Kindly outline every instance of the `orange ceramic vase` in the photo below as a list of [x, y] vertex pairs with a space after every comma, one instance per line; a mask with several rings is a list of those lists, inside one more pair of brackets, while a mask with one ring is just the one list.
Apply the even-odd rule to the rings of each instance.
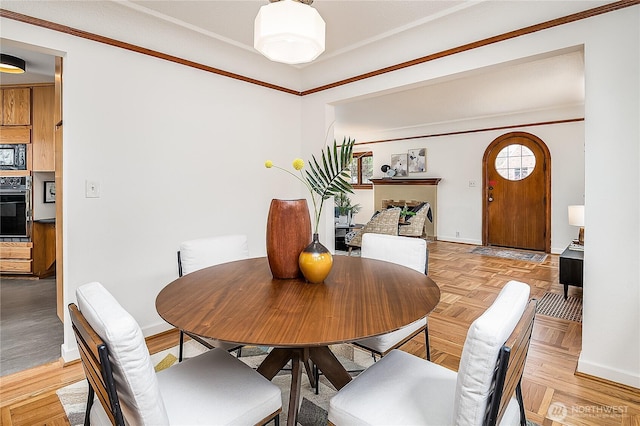
[[329, 250], [320, 243], [318, 238], [318, 234], [313, 234], [313, 241], [299, 254], [299, 266], [302, 273], [306, 280], [311, 283], [322, 283], [329, 274], [333, 264], [333, 259]]

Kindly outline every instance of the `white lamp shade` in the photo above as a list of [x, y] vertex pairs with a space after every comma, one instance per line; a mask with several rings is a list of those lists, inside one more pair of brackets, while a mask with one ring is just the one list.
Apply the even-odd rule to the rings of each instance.
[[569, 224], [573, 226], [577, 226], [584, 227], [584, 205], [572, 205], [568, 207], [568, 214]]
[[310, 62], [317, 58], [325, 49], [325, 23], [317, 11], [310, 6], [293, 0], [281, 0], [261, 7], [254, 24], [254, 47], [265, 56], [273, 61], [289, 64], [296, 64]]

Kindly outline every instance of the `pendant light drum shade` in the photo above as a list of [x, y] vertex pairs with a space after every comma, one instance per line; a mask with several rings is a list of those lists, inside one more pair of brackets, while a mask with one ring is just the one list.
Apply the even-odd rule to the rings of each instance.
[[254, 27], [254, 47], [271, 61], [293, 64], [305, 63], [315, 60], [325, 49], [325, 23], [317, 11], [309, 5], [292, 0], [281, 0], [262, 6], [255, 20]]

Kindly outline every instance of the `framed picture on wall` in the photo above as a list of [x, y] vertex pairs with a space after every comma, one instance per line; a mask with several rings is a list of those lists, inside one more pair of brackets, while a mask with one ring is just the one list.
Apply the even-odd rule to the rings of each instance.
[[54, 203], [55, 201], [56, 195], [56, 191], [55, 182], [53, 181], [45, 181], [44, 184], [44, 203]]
[[413, 173], [426, 172], [426, 148], [421, 148], [417, 149], [408, 149], [408, 169], [409, 173]]
[[396, 173], [394, 177], [407, 177], [407, 160], [408, 154], [392, 154], [391, 157], [391, 169], [394, 169]]

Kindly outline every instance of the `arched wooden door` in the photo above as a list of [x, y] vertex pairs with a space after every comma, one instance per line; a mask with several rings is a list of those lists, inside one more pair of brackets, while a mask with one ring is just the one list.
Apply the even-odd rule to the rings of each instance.
[[483, 160], [483, 244], [540, 251], [550, 252], [550, 155], [547, 147], [542, 140], [531, 134], [523, 132], [512, 132], [496, 138], [486, 149]]

